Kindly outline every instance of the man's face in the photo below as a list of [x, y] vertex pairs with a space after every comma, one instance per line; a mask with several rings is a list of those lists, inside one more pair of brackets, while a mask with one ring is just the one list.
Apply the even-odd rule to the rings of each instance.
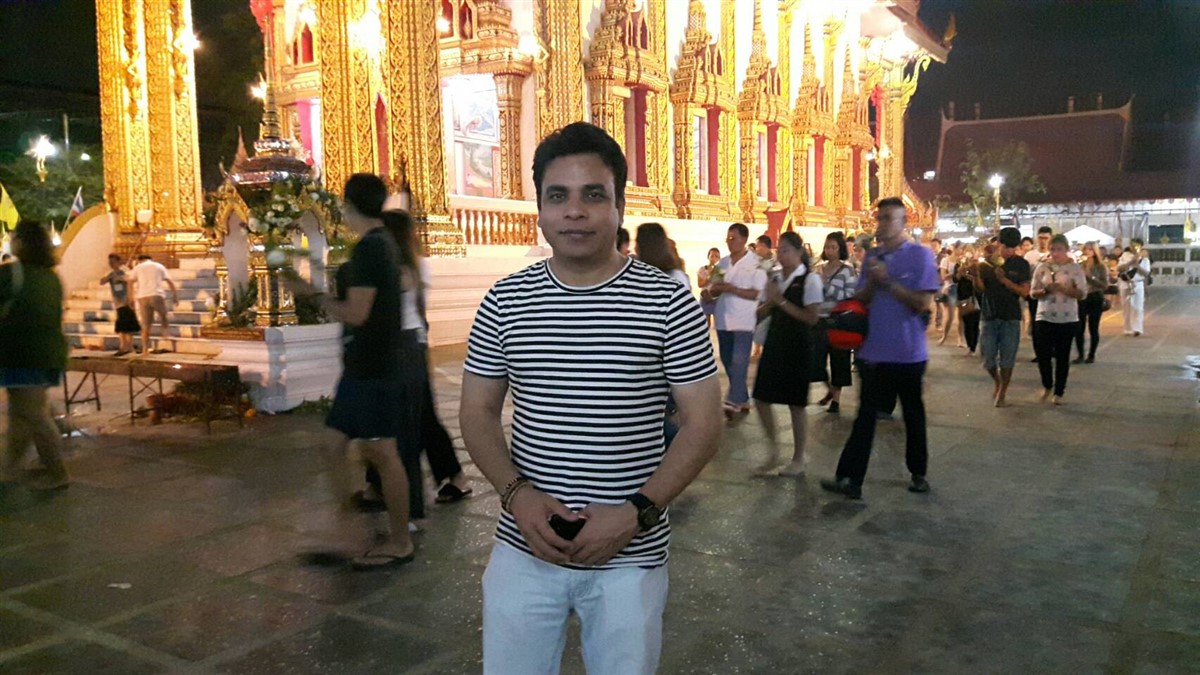
[[1020, 246], [1020, 250], [1021, 254], [1027, 253], [1033, 249], [1034, 245], [1032, 241], [1022, 241]]
[[881, 210], [877, 217], [876, 240], [882, 242], [890, 242], [903, 233], [906, 222], [906, 211], [903, 207], [893, 206]]
[[935, 240], [931, 242], [931, 246], [932, 252], [936, 255], [940, 253], [942, 249], [942, 245], [940, 241]]
[[1037, 242], [1038, 250], [1044, 252], [1049, 250], [1049, 244], [1052, 237], [1047, 233], [1041, 233], [1037, 235]]
[[730, 253], [736, 255], [741, 253], [746, 250], [748, 237], [741, 235], [736, 228], [730, 228], [727, 232], [726, 244]]
[[121, 267], [121, 260], [119, 259], [109, 258], [109, 264], [111, 269], [116, 270]]
[[548, 164], [543, 177], [538, 217], [538, 223], [557, 258], [599, 264], [608, 259], [616, 249], [616, 233], [623, 220], [623, 203], [617, 203], [613, 173], [597, 155], [589, 153], [559, 157]]

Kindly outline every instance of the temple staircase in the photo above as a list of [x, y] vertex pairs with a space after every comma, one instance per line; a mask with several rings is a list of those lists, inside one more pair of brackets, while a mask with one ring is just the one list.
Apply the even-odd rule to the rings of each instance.
[[[213, 355], [220, 353], [220, 347], [201, 337], [201, 327], [213, 321], [212, 308], [215, 304], [218, 293], [218, 281], [213, 260], [204, 258], [183, 258], [178, 261], [178, 267], [168, 269], [178, 289], [177, 304], [169, 311], [170, 337], [167, 341], [159, 338], [161, 329], [156, 326], [151, 333], [152, 347], [169, 349], [174, 352]], [[108, 285], [93, 280], [85, 287], [71, 293], [65, 304], [64, 328], [70, 347], [101, 351], [117, 351], [118, 337], [114, 330], [116, 312]], [[140, 336], [134, 336], [135, 348], [140, 348]]]

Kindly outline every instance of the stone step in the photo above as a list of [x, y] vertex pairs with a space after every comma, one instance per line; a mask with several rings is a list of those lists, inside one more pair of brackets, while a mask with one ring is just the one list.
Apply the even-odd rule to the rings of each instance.
[[[64, 322], [64, 333], [71, 335], [84, 336], [99, 335], [104, 336], [111, 335], [115, 336], [115, 325], [111, 322]], [[171, 323], [169, 330], [169, 334], [174, 337], [197, 339], [201, 337], [202, 326], [198, 324], [181, 324]], [[161, 333], [161, 327], [155, 326], [152, 331], [153, 336]]]
[[[64, 322], [83, 323], [95, 322], [104, 323], [111, 323], [116, 321], [116, 311], [111, 309], [107, 310], [99, 310], [70, 308], [65, 310], [63, 318]], [[201, 325], [210, 321], [212, 314], [206, 310], [197, 311], [179, 310], [169, 312], [170, 323]]]
[[[180, 289], [215, 289], [219, 288], [219, 280], [214, 276], [210, 277], [201, 277], [195, 278], [175, 279], [176, 286]], [[108, 284], [102, 284], [98, 281], [91, 281], [86, 287], [77, 289], [74, 293], [80, 293], [89, 294], [98, 293], [108, 295], [112, 292]]]
[[[105, 303], [111, 308], [111, 293], [106, 292], [76, 292], [71, 294], [67, 301], [68, 306], [78, 303], [77, 308], [92, 309], [98, 309], [102, 306], [94, 303]], [[216, 297], [217, 293], [217, 288], [183, 288], [176, 294], [180, 305], [189, 302], [206, 302]]]
[[[205, 340], [182, 338], [175, 338], [164, 340], [152, 337], [152, 345], [156, 348], [167, 348], [176, 353], [208, 355], [217, 355], [221, 354], [221, 348], [210, 341]], [[74, 348], [101, 351], [114, 351], [118, 349], [119, 343], [118, 337], [114, 335], [92, 335], [68, 334], [68, 344]], [[140, 347], [140, 338], [135, 335], [134, 342], [135, 348]]]

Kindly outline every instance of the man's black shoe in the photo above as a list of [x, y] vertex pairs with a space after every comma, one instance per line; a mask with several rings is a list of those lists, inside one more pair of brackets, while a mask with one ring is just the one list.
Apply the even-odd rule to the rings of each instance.
[[915, 476], [914, 474], [910, 485], [907, 490], [914, 493], [926, 493], [930, 491], [930, 486], [926, 479], [922, 476]]
[[819, 483], [824, 490], [844, 495], [851, 499], [862, 499], [862, 490], [861, 486], [854, 485], [846, 478], [835, 480], [822, 479]]

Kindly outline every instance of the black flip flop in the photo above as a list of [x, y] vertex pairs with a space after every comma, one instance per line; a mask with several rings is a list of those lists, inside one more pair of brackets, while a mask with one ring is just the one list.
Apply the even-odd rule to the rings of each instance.
[[371, 550], [353, 559], [351, 563], [351, 568], [357, 571], [365, 571], [396, 568], [411, 563], [415, 558], [415, 551], [407, 555], [403, 556]]
[[456, 502], [461, 500], [472, 494], [473, 489], [469, 487], [464, 490], [459, 488], [452, 483], [445, 483], [438, 491], [435, 501], [442, 504]]

